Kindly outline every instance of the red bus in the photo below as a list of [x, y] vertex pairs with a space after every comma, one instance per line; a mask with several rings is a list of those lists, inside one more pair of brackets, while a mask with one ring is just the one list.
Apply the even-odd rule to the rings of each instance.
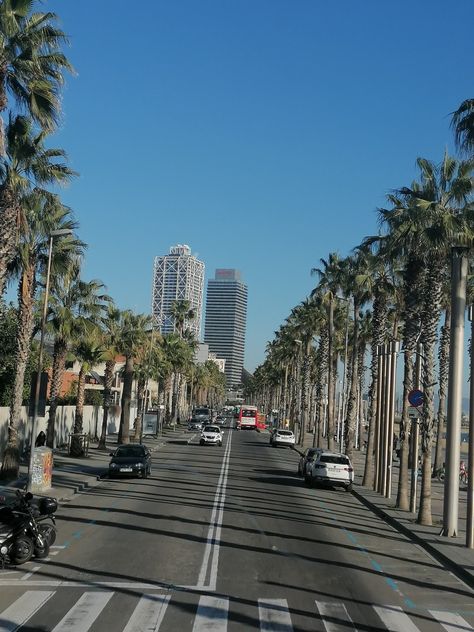
[[240, 408], [239, 415], [237, 423], [237, 429], [250, 429], [254, 430], [257, 429], [258, 411], [257, 406], [243, 405]]

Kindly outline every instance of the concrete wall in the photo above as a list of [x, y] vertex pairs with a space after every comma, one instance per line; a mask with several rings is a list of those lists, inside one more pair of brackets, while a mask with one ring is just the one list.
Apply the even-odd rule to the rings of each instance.
[[[72, 431], [74, 424], [75, 406], [61, 406], [57, 408], [56, 419], [56, 431], [55, 448], [68, 443], [68, 436]], [[102, 406], [84, 406], [83, 432], [92, 436], [99, 434], [101, 430], [103, 410]], [[9, 407], [0, 407], [0, 455], [6, 446], [8, 428], [8, 422], [10, 411]], [[22, 450], [25, 442], [25, 437], [29, 440], [31, 419], [28, 418], [28, 407], [23, 407], [21, 413], [21, 418], [19, 430], [20, 442], [20, 450]], [[109, 410], [107, 434], [112, 434], [118, 432], [120, 420], [120, 406], [111, 406]], [[37, 434], [42, 430], [46, 432], [49, 406], [46, 409], [46, 417], [38, 419], [38, 423]], [[133, 428], [133, 425], [136, 413], [136, 409], [132, 408], [130, 418], [130, 424]]]

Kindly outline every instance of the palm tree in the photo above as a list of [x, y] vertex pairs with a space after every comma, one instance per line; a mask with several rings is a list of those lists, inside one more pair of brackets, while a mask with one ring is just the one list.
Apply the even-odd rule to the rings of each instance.
[[[34, 311], [35, 299], [38, 283], [38, 272], [45, 267], [49, 238], [52, 229], [76, 229], [76, 224], [70, 216], [69, 211], [54, 197], [45, 198], [39, 192], [33, 192], [21, 201], [28, 220], [19, 245], [14, 265], [15, 274], [19, 276], [18, 297], [18, 325], [14, 388], [10, 411], [7, 447], [3, 455], [2, 470], [2, 477], [17, 478], [19, 466], [18, 434], [26, 368], [30, 354], [34, 323]], [[54, 253], [53, 269], [57, 271], [64, 265], [72, 252], [77, 253], [83, 247], [82, 243], [72, 237], [59, 241]]]
[[192, 308], [189, 300], [177, 300], [172, 303], [170, 310], [170, 314], [174, 321], [174, 326], [175, 330], [182, 339], [184, 334], [186, 330], [185, 328], [189, 321], [193, 320], [196, 314], [194, 309]]
[[334, 444], [334, 431], [335, 427], [334, 406], [336, 386], [336, 381], [334, 377], [335, 356], [334, 351], [334, 313], [337, 294], [341, 284], [341, 260], [336, 253], [330, 253], [327, 260], [321, 259], [322, 269], [314, 268], [310, 273], [317, 274], [319, 278], [318, 291], [327, 307], [328, 315], [327, 323], [328, 333], [328, 388], [327, 427], [327, 442], [329, 450], [333, 450]]
[[85, 379], [88, 371], [98, 364], [103, 361], [105, 352], [101, 339], [101, 332], [96, 328], [91, 328], [73, 344], [73, 354], [81, 363], [78, 379], [76, 407], [73, 434], [71, 442], [71, 455], [79, 457], [84, 455], [84, 448], [79, 435], [83, 434], [83, 414], [85, 391]]
[[21, 200], [34, 188], [35, 192], [42, 192], [45, 197], [49, 194], [41, 188], [46, 184], [59, 185], [66, 184], [74, 174], [62, 161], [66, 158], [65, 152], [59, 149], [44, 149], [44, 134], [36, 134], [31, 120], [21, 116], [17, 116], [10, 120], [6, 135], [7, 143], [7, 153], [0, 158], [0, 296], [3, 294], [7, 280], [8, 270], [15, 256], [20, 231], [26, 220], [25, 214], [22, 210]]
[[72, 342], [99, 323], [105, 314], [107, 306], [111, 300], [109, 296], [104, 293], [105, 286], [98, 279], [87, 282], [80, 279], [80, 259], [75, 259], [71, 264], [64, 275], [53, 279], [49, 304], [48, 330], [54, 335], [53, 363], [49, 405], [50, 403], [47, 431], [47, 443], [48, 447], [54, 447], [55, 425], [57, 406], [62, 384], [68, 350]]
[[102, 328], [102, 344], [104, 348], [105, 364], [103, 399], [103, 415], [101, 431], [98, 445], [98, 449], [105, 449], [108, 417], [111, 401], [112, 389], [114, 378], [114, 373], [118, 351], [118, 347], [120, 336], [120, 328], [121, 312], [110, 302], [103, 317]]
[[14, 97], [16, 104], [12, 109], [22, 108], [46, 131], [52, 131], [58, 122], [60, 111], [60, 89], [63, 83], [64, 71], [73, 72], [73, 68], [61, 50], [61, 46], [68, 43], [63, 31], [56, 27], [57, 17], [54, 13], [33, 12], [34, 0], [1, 0], [0, 10], [0, 115], [8, 108], [8, 94]]
[[458, 148], [466, 154], [474, 157], [474, 99], [466, 99], [453, 114], [451, 125], [454, 130], [456, 144]]
[[123, 387], [121, 405], [121, 414], [118, 441], [119, 444], [127, 444], [130, 440], [130, 412], [134, 374], [134, 360], [138, 350], [142, 347], [151, 324], [151, 320], [149, 316], [141, 314], [135, 314], [130, 309], [122, 313], [121, 330], [119, 345], [119, 350], [125, 357], [125, 364], [123, 374]]

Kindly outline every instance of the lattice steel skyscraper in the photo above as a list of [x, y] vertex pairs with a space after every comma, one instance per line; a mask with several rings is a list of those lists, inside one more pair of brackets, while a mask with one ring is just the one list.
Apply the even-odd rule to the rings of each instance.
[[179, 244], [170, 248], [169, 255], [155, 257], [154, 264], [152, 307], [153, 327], [165, 334], [173, 332], [175, 328], [171, 312], [172, 304], [176, 301], [186, 300], [190, 302], [190, 307], [195, 311], [195, 318], [186, 322], [186, 328], [191, 330], [197, 339], [200, 337], [204, 282], [204, 263], [191, 254], [190, 246]]
[[205, 325], [205, 333], [204, 340], [209, 346], [209, 350], [225, 360], [225, 372], [228, 388], [233, 388], [241, 385], [244, 358], [247, 306], [247, 287], [241, 280], [240, 272], [233, 269], [217, 269], [214, 279], [208, 280], [207, 291]]

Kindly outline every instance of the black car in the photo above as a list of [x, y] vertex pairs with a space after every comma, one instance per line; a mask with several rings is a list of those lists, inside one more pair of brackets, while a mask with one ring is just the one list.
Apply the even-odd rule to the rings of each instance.
[[110, 454], [111, 458], [109, 465], [109, 477], [118, 476], [140, 476], [146, 479], [151, 473], [151, 452], [144, 444], [129, 444], [119, 446], [115, 451]]

